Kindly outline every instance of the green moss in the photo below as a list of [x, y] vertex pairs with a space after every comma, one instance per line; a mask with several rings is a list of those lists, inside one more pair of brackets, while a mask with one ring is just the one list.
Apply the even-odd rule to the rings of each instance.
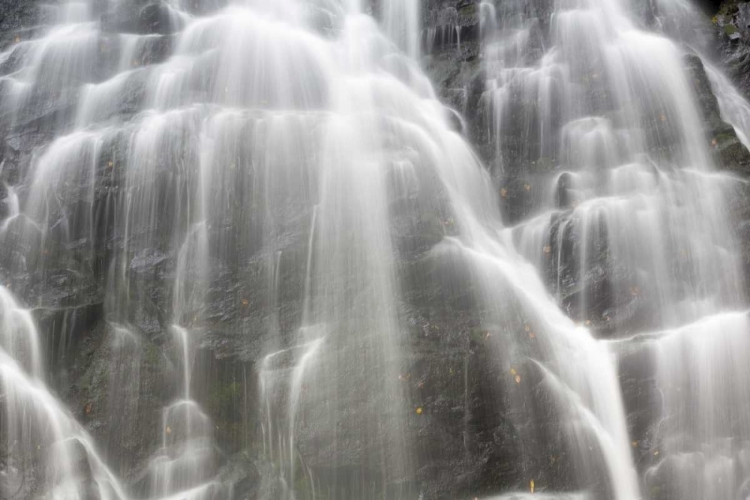
[[736, 140], [736, 136], [732, 134], [728, 133], [721, 133], [716, 136], [716, 140], [718, 144], [721, 144], [727, 142]]
[[238, 399], [241, 392], [241, 385], [235, 381], [230, 384], [218, 387], [211, 393], [209, 400], [210, 406], [214, 409], [220, 411], [229, 407]]
[[473, 4], [466, 5], [462, 7], [458, 10], [459, 15], [463, 16], [472, 17], [478, 15], [478, 4], [472, 3]]
[[538, 159], [534, 164], [536, 170], [543, 172], [547, 172], [553, 170], [557, 162], [551, 158], [543, 156]]
[[160, 353], [158, 347], [152, 343], [147, 343], [144, 352], [144, 358], [147, 365], [154, 366], [159, 364], [160, 358]]
[[735, 25], [731, 24], [727, 24], [724, 26], [724, 30], [727, 35], [731, 35], [737, 33], [737, 29]]
[[470, 333], [470, 340], [476, 344], [484, 344], [488, 338], [489, 333], [486, 331], [479, 328], [473, 328]]

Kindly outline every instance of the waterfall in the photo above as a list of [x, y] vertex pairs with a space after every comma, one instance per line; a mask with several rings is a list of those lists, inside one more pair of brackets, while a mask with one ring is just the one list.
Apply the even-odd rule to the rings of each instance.
[[[693, 8], [684, 0], [659, 0], [639, 6], [627, 0], [509, 0], [462, 2], [436, 15], [433, 4], [416, 0], [217, 0], [144, 2], [79, 0], [45, 6], [47, 25], [23, 34], [0, 53], [0, 128], [8, 151], [0, 169], [5, 206], [0, 216], [0, 496], [10, 498], [352, 500], [437, 498], [642, 500], [733, 500], [750, 491], [750, 377], [746, 284], [731, 208], [738, 178], [719, 170], [687, 63], [704, 53], [705, 39], [688, 46], [701, 25]], [[447, 46], [464, 59], [457, 71], [479, 75], [475, 115], [457, 123], [424, 71]], [[746, 145], [750, 136], [750, 107], [717, 66], [701, 55], [721, 116]], [[422, 22], [432, 17], [446, 22], [427, 28]], [[476, 16], [480, 31], [464, 25]]]
[[41, 358], [39, 333], [28, 310], [21, 309], [6, 288], [0, 288], [0, 324], [2, 335], [0, 339], [0, 387], [2, 391], [3, 427], [3, 439], [8, 467], [4, 469], [2, 492], [6, 498], [34, 496], [34, 480], [42, 491], [54, 498], [81, 498], [94, 491], [100, 498], [113, 500], [127, 498], [122, 487], [97, 454], [93, 440], [49, 391], [44, 381], [46, 375], [40, 365]]
[[384, 0], [383, 8], [384, 30], [387, 36], [392, 40], [410, 57], [414, 59], [418, 58], [420, 54], [420, 45], [421, 41], [420, 36], [421, 29], [420, 22], [420, 3], [415, 0]]
[[[620, 370], [647, 369], [653, 386], [643, 391], [654, 397], [654, 418], [649, 429], [631, 427], [629, 436], [643, 472], [642, 493], [616, 486], [614, 498], [732, 498], [746, 487], [744, 465], [747, 418], [741, 415], [748, 381], [740, 351], [748, 329], [740, 256], [728, 204], [737, 183], [730, 175], [717, 172], [683, 59], [689, 50], [664, 35], [689, 29], [695, 15], [687, 2], [658, 1], [661, 34], [646, 31], [626, 1], [582, 1], [556, 2], [549, 27], [540, 25], [545, 2], [504, 3], [501, 9], [485, 2], [485, 63], [491, 84], [485, 95], [495, 153], [494, 176], [505, 192], [513, 188], [506, 184], [517, 176], [529, 187], [527, 213], [512, 220], [509, 237], [546, 278], [561, 308], [606, 340], [623, 364]], [[744, 141], [746, 103], [720, 72], [708, 64], [707, 70], [726, 120], [735, 125]]]

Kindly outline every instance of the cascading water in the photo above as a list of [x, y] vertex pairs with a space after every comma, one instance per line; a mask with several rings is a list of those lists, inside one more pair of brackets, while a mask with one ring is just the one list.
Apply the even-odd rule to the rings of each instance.
[[[716, 171], [680, 46], [671, 40], [669, 23], [642, 23], [627, 0], [511, 0], [460, 6], [443, 20], [461, 52], [462, 20], [474, 12], [481, 17], [482, 69], [486, 85], [481, 97], [490, 152], [486, 169], [460, 133], [415, 60], [439, 38], [434, 28], [421, 33], [424, 3], [417, 0], [384, 0], [375, 4], [376, 19], [364, 14], [370, 3], [354, 0], [271, 0], [136, 2], [65, 2], [48, 7], [52, 26], [2, 53], [2, 105], [10, 117], [3, 126], [15, 151], [33, 151], [15, 171], [2, 168], [7, 205], [0, 228], [0, 381], [0, 492], [4, 498], [213, 499], [217, 498], [402, 500], [419, 498], [734, 499], [750, 489], [750, 374], [744, 362], [748, 346], [744, 285], [727, 203], [735, 179]], [[621, 380], [635, 359], [659, 400], [647, 402], [648, 430], [639, 435]], [[435, 445], [420, 438], [449, 414], [444, 454], [453, 467], [479, 463], [485, 477], [500, 477], [488, 488], [477, 473], [437, 478]], [[748, 138], [746, 104], [717, 68], [707, 67], [726, 120]], [[79, 424], [62, 402], [97, 393], [99, 385], [107, 394], [101, 409], [85, 399]], [[474, 366], [486, 361], [482, 413], [469, 386]], [[693, 22], [692, 11], [678, 0], [658, 0], [663, 15]], [[251, 363], [254, 375], [235, 378], [224, 356]], [[87, 350], [90, 366], [83, 376], [80, 361], [69, 362], [70, 349]], [[98, 320], [55, 323], [75, 302], [75, 317]], [[449, 326], [440, 327], [441, 309], [458, 311]], [[498, 453], [513, 454], [513, 466], [497, 461]], [[201, 365], [208, 350], [215, 365]]]
[[[555, 2], [507, 2], [497, 7], [484, 3], [485, 63], [492, 87], [485, 95], [494, 136], [496, 177], [504, 195], [517, 186], [506, 186], [507, 179], [521, 177], [527, 195], [528, 214], [513, 221], [512, 238], [549, 281], [559, 303], [572, 317], [606, 337], [628, 337], [612, 341], [627, 363], [637, 358], [654, 376], [656, 426], [632, 439], [643, 469], [642, 495], [649, 498], [735, 498], [746, 493], [748, 472], [745, 465], [748, 418], [745, 414], [748, 384], [742, 345], [748, 332], [741, 266], [728, 205], [736, 179], [716, 172], [710, 150], [718, 141], [706, 136], [683, 58], [687, 51], [663, 36], [644, 31], [627, 1], [580, 1]], [[747, 105], [721, 74], [709, 66], [708, 70], [722, 110], [733, 110], [725, 116], [745, 140], [743, 111]], [[656, 3], [665, 33], [694, 21], [688, 3], [663, 1]], [[550, 26], [543, 26], [544, 9], [554, 8]]]

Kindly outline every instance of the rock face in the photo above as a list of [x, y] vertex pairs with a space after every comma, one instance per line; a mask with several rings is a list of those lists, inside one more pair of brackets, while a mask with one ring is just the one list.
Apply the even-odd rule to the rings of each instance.
[[747, 72], [750, 67], [750, 4], [744, 1], [723, 1], [712, 20], [716, 27], [719, 49], [723, 64], [728, 74], [744, 94], [745, 96], [750, 95], [750, 80]]
[[9, 31], [14, 31], [26, 28], [31, 28], [37, 25], [42, 14], [38, 7], [38, 3], [34, 0], [3, 0], [0, 4], [0, 30], [4, 35]]
[[[393, 200], [394, 220], [399, 273], [407, 278], [402, 309], [409, 325], [410, 358], [402, 380], [416, 406], [406, 424], [415, 441], [415, 488], [423, 499], [458, 499], [528, 489], [532, 477], [538, 490], [575, 491], [579, 485], [558, 436], [557, 418], [542, 404], [551, 398], [538, 381], [543, 377], [533, 363], [513, 368], [528, 390], [500, 391], [487, 382], [508, 379], [508, 371], [493, 358], [492, 339], [507, 333], [481, 327], [479, 306], [471, 297], [475, 281], [435, 259], [432, 250], [452, 229], [452, 218], [436, 209], [433, 219], [412, 220], [398, 207], [414, 200]], [[105, 300], [114, 255], [122, 249], [122, 235], [112, 234], [112, 205], [123, 195], [124, 181], [120, 168], [129, 154], [121, 136], [115, 134], [96, 146], [102, 151], [92, 169], [98, 179], [93, 193], [88, 193], [83, 179], [67, 178], [62, 194], [74, 213], [93, 214], [93, 235], [84, 235], [68, 248], [49, 248], [61, 257], [42, 268], [18, 250], [1, 255], [0, 279], [31, 306], [46, 337], [53, 388], [102, 446], [109, 463], [137, 491], [142, 491], [144, 471], [160, 434], [163, 402], [180, 398], [180, 368], [169, 353], [173, 348], [169, 322], [172, 282], [178, 257], [164, 242], [129, 259], [129, 291], [142, 306], [126, 312], [146, 341], [128, 348], [108, 316]], [[276, 257], [248, 248], [249, 258], [235, 267], [227, 267], [209, 289], [203, 339], [195, 354], [191, 392], [213, 422], [221, 458], [220, 474], [235, 483], [235, 499], [259, 498], [263, 473], [273, 467], [262, 455], [258, 365], [271, 322], [267, 312], [273, 308], [286, 323], [273, 326], [286, 333], [303, 313], [304, 270], [288, 264], [276, 279], [279, 301], [271, 307], [266, 302]], [[423, 0], [422, 63], [457, 130], [470, 141], [490, 171], [501, 196], [503, 216], [513, 224], [533, 211], [535, 174], [546, 175], [554, 165], [539, 161], [531, 165], [521, 154], [503, 159], [515, 168], [501, 171], [491, 138], [481, 51], [480, 8], [479, 0]], [[99, 7], [103, 31], [95, 40], [85, 83], [103, 82], [114, 75], [123, 50], [118, 34], [153, 34], [129, 64], [133, 67], [117, 100], [97, 111], [124, 122], [141, 108], [147, 73], [141, 69], [165, 60], [174, 48], [174, 36], [183, 26], [167, 3], [142, 0]], [[77, 82], [71, 82], [68, 88], [39, 88], [19, 114], [0, 109], [0, 195], [8, 201], [12, 195], [7, 186], [15, 186], [60, 130], [70, 130], [80, 103]], [[717, 166], [741, 176], [750, 175], [750, 153], [723, 119], [700, 57], [688, 56], [684, 63], [699, 100], [706, 132]], [[613, 308], [626, 317], [630, 303], [616, 302], [610, 289], [611, 274], [620, 272], [600, 244], [593, 271], [580, 283], [576, 269], [567, 269], [561, 292], [565, 309], [576, 310], [586, 295], [604, 298], [591, 306], [591, 317], [603, 318]], [[750, 4], [729, 2], [721, 10], [722, 57], [734, 81], [750, 97], [750, 51], [743, 38], [750, 33]], [[0, 66], [3, 75], [15, 71], [16, 59], [24, 58], [23, 42], [54, 16], [32, 0], [0, 0], [0, 43], [16, 48]], [[655, 416], [648, 413], [656, 397], [651, 366], [637, 353], [624, 357], [621, 379], [633, 436], [646, 436]], [[299, 262], [308, 244], [307, 208], [295, 207], [299, 212], [285, 215], [279, 258]], [[750, 271], [750, 193], [742, 189], [733, 206], [744, 241], [746, 272]], [[165, 171], [159, 182], [173, 182], [168, 160], [191, 161], [190, 152], [162, 152]], [[528, 353], [536, 352], [532, 327], [521, 317], [516, 319]], [[573, 205], [569, 179], [561, 178], [557, 189], [560, 208]], [[573, 253], [579, 237], [571, 231], [549, 254]], [[543, 29], [549, 28], [552, 2], [535, 2]], [[194, 1], [196, 14], [213, 11], [224, 3]], [[640, 466], [646, 469], [651, 448], [639, 437]], [[137, 392], [137, 407], [123, 403], [127, 389]], [[239, 247], [246, 243], [228, 230], [221, 234]], [[0, 82], [0, 99], [12, 99], [11, 90]], [[548, 437], [525, 448], [527, 435]], [[222, 221], [225, 228], [248, 220]], [[1, 216], [10, 214], [8, 206], [0, 206]], [[342, 464], [316, 464], [334, 469]], [[605, 333], [607, 325], [591, 326]], [[561, 220], [555, 231], [566, 231]]]
[[[745, 99], [750, 99], [750, 3], [742, 0], [725, 0], [718, 5], [712, 21], [715, 27], [716, 44], [722, 67], [732, 82]], [[716, 120], [716, 106], [708, 87], [703, 83], [698, 85], [698, 92], [711, 130], [717, 142], [715, 149], [719, 157], [717, 162], [746, 179], [750, 172], [747, 168], [747, 154], [733, 133]], [[737, 194], [733, 202], [733, 209], [737, 223], [737, 232], [743, 248], [743, 258], [746, 277], [750, 271], [750, 211], [746, 201], [750, 195], [746, 185], [742, 184], [737, 187]]]
[[424, 26], [421, 37], [425, 69], [441, 98], [446, 104], [461, 114], [460, 128], [467, 127], [466, 133], [471, 130], [471, 124], [478, 114], [477, 89], [482, 85], [480, 49], [480, 10], [478, 2], [471, 1], [429, 0], [422, 5], [422, 21]]

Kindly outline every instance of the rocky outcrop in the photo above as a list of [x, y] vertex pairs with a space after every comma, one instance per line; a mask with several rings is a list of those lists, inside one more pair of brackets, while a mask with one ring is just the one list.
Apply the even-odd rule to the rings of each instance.
[[685, 58], [686, 69], [693, 86], [703, 118], [703, 125], [716, 165], [725, 170], [744, 176], [750, 175], [750, 153], [740, 140], [734, 128], [722, 119], [717, 98], [714, 94], [702, 61], [697, 55], [690, 55]]
[[4, 35], [8, 32], [31, 28], [37, 25], [42, 18], [42, 13], [39, 8], [40, 2], [37, 0], [0, 0], [0, 30]]
[[[478, 114], [478, 104], [477, 85], [483, 85], [480, 51], [480, 2], [473, 0], [428, 0], [423, 3], [422, 10], [423, 29], [421, 36], [421, 43], [424, 56], [423, 65], [443, 102], [461, 113], [465, 120], [472, 121]], [[469, 123], [466, 132], [472, 130]]]
[[[739, 142], [733, 130], [729, 130], [717, 117], [718, 113], [715, 96], [700, 77], [696, 79], [697, 90], [704, 111], [713, 151], [715, 152], [717, 164], [731, 171], [741, 177], [743, 181], [737, 184], [735, 194], [730, 202], [737, 228], [736, 232], [742, 249], [742, 256], [746, 279], [750, 276], [750, 202], [750, 192], [747, 181], [750, 177], [749, 159], [747, 151]], [[724, 0], [720, 5], [712, 20], [716, 30], [716, 42], [722, 68], [745, 99], [750, 99], [750, 3], [743, 0]]]
[[724, 69], [746, 98], [750, 97], [750, 3], [743, 0], [729, 0], [722, 3], [718, 11], [712, 20], [716, 28], [716, 35], [718, 42], [718, 49]]

